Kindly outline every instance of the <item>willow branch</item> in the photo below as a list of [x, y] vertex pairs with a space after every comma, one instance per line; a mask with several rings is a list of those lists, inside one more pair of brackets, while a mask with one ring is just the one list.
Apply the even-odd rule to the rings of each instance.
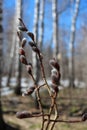
[[[36, 89], [35, 93], [36, 91], [37, 98], [39, 105], [40, 110], [42, 114], [42, 126], [41, 130], [43, 130], [44, 126], [45, 119], [44, 118], [44, 113], [41, 101], [41, 99], [38, 87], [35, 80], [33, 75], [31, 73], [32, 80], [33, 78], [34, 83], [36, 86], [35, 91]], [[43, 83], [42, 87], [44, 85]]]
[[55, 122], [58, 118], [59, 117], [58, 113], [58, 109], [56, 101], [57, 95], [57, 93], [55, 93], [54, 104], [55, 112], [55, 116], [54, 121], [52, 125], [50, 130], [53, 130], [54, 126], [55, 126]]

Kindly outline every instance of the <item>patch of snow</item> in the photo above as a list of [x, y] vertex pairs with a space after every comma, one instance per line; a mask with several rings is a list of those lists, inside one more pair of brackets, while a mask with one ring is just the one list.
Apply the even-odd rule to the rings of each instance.
[[8, 95], [13, 93], [13, 90], [11, 90], [7, 91], [1, 92], [1, 96]]
[[67, 79], [65, 80], [61, 80], [60, 83], [62, 86], [67, 87], [69, 86], [69, 80]]

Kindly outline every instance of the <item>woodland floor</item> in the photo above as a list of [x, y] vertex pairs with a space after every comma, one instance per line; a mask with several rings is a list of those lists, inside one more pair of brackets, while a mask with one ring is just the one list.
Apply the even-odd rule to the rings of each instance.
[[[16, 112], [20, 111], [27, 110], [31, 112], [37, 111], [39, 111], [35, 109], [35, 105], [34, 101], [32, 97], [26, 97], [11, 95], [7, 95], [9, 96], [3, 96], [2, 99], [3, 111], [4, 115], [4, 119], [6, 123], [21, 130], [39, 130], [41, 124], [40, 123], [41, 119], [40, 117], [38, 118], [21, 119], [21, 120], [16, 118]], [[59, 111], [60, 119], [80, 119], [85, 111], [87, 114], [87, 88], [83, 89], [79, 88], [81, 89], [75, 88], [74, 90], [66, 88], [59, 92], [59, 95], [57, 100]], [[87, 121], [85, 122], [72, 124], [66, 123], [56, 123], [54, 130], [87, 130]], [[43, 103], [44, 111], [48, 111], [48, 110], [50, 103], [50, 97], [49, 99], [48, 94], [45, 90], [45, 92], [41, 92], [41, 96], [43, 99]]]

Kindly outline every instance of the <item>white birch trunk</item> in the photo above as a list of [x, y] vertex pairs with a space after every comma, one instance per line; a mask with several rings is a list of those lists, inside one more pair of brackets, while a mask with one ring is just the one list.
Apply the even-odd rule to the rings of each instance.
[[[19, 60], [19, 56], [18, 52], [19, 48], [19, 39], [20, 38], [16, 37], [16, 62], [15, 66], [16, 64], [15, 68], [16, 66], [15, 70], [16, 68], [16, 73], [15, 73], [17, 81], [16, 83], [17, 83], [15, 91], [16, 94], [21, 94], [21, 64]], [[18, 19], [19, 17], [20, 19], [21, 15], [22, 9], [21, 11], [22, 5], [22, 0], [17, 0], [16, 3], [16, 19], [17, 23], [16, 21], [16, 26], [17, 28], [20, 24], [20, 23]], [[16, 35], [16, 34], [15, 33], [15, 35]]]
[[55, 58], [59, 58], [57, 57], [59, 52], [58, 53], [58, 49], [59, 51], [58, 46], [59, 48], [58, 43], [58, 11], [57, 10], [58, 6], [58, 2], [57, 4], [58, 0], [52, 0], [52, 8], [53, 22], [53, 45], [54, 43], [53, 56]]
[[[36, 42], [37, 45], [38, 41], [38, 28], [39, 16], [39, 12], [40, 0], [35, 0], [35, 5], [34, 18], [34, 30], [33, 31], [35, 36]], [[32, 59], [34, 71], [34, 75], [36, 82], [37, 85], [40, 77], [39, 74], [40, 74], [39, 72], [39, 68], [38, 59], [36, 53], [32, 52]], [[39, 106], [39, 105], [37, 101], [37, 97], [35, 94], [35, 105], [38, 110]]]
[[76, 23], [78, 15], [79, 10], [80, 0], [76, 0], [74, 13], [72, 19], [71, 28], [70, 41], [69, 46], [70, 44], [70, 52], [69, 65], [69, 72], [70, 86], [73, 87], [74, 87], [74, 80], [75, 76], [74, 71], [75, 66], [74, 61], [74, 54], [75, 52], [74, 47], [75, 37], [76, 27]]
[[[37, 44], [38, 40], [38, 28], [39, 14], [39, 6], [40, 0], [35, 0], [35, 6], [34, 19], [34, 31], [33, 31], [35, 36], [36, 42]], [[36, 54], [33, 52], [32, 53], [32, 59], [34, 70], [34, 76], [36, 80], [37, 83], [39, 79], [39, 77], [38, 73], [39, 75], [38, 67], [38, 62]]]
[[[16, 18], [15, 16], [16, 22], [16, 26], [17, 28], [20, 24], [18, 18], [22, 17], [21, 16], [21, 11], [20, 13], [21, 9], [21, 0], [17, 0], [16, 3]], [[18, 75], [19, 71], [19, 66], [18, 68], [19, 64], [19, 57], [18, 53], [19, 47], [19, 39], [20, 38], [16, 37], [16, 42], [15, 40], [16, 44], [16, 73], [15, 74], [17, 78], [19, 74]], [[17, 31], [17, 30], [16, 29], [16, 31]], [[16, 35], [16, 34], [15, 33], [15, 35]]]
[[39, 46], [41, 51], [42, 51], [43, 41], [44, 27], [44, 9], [45, 1], [43, 0], [41, 0], [40, 5], [40, 16], [39, 14], [40, 25], [39, 34], [40, 32], [39, 37]]
[[9, 61], [10, 59], [9, 63], [10, 61], [9, 67], [8, 76], [6, 86], [9, 86], [12, 73], [13, 66], [14, 60], [13, 62], [15, 53], [15, 48], [16, 34], [16, 27], [15, 29], [16, 21], [16, 14], [14, 17], [14, 21], [13, 32], [12, 41], [12, 45], [10, 55], [10, 57]]

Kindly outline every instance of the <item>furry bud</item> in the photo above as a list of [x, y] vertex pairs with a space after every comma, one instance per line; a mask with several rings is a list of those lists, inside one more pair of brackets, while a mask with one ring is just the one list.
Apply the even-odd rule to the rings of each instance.
[[53, 74], [51, 76], [52, 79], [52, 83], [56, 84], [57, 86], [59, 82], [59, 77], [57, 75]]
[[49, 62], [51, 66], [55, 68], [59, 71], [60, 71], [60, 67], [58, 63], [55, 59], [51, 59], [53, 60], [49, 60], [51, 61]]
[[25, 52], [23, 48], [21, 48], [23, 47], [19, 48], [19, 53], [20, 55], [24, 55], [25, 57]]
[[27, 41], [26, 38], [23, 38], [21, 43], [22, 47], [24, 47]]
[[32, 65], [29, 64], [25, 67], [27, 68], [27, 72], [30, 74], [32, 74]]
[[87, 113], [85, 113], [82, 117], [82, 121], [86, 121], [87, 119]]
[[53, 68], [51, 71], [51, 73], [57, 75], [58, 73], [57, 69]]
[[27, 65], [27, 61], [25, 56], [24, 55], [20, 55], [20, 59], [21, 63], [25, 64], [26, 65]]
[[30, 95], [34, 92], [35, 88], [34, 86], [32, 87], [30, 87], [27, 91], [22, 94], [22, 96], [26, 96]]
[[21, 31], [27, 31], [27, 28], [23, 26], [19, 26], [18, 29]]
[[34, 42], [34, 34], [28, 31], [27, 34]]
[[35, 46], [36, 47], [35, 43], [31, 41], [29, 41], [29, 45], [32, 47]]
[[52, 85], [50, 85], [53, 90], [54, 90], [57, 94], [59, 90], [57, 85], [56, 85], [52, 83], [50, 84]]
[[20, 119], [26, 118], [30, 118], [32, 116], [31, 113], [30, 113], [26, 111], [21, 111], [23, 112], [18, 112], [16, 113], [16, 117]]
[[32, 49], [34, 52], [39, 53], [40, 52], [38, 48], [34, 46], [33, 45]]
[[43, 56], [41, 52], [40, 54], [40, 58], [43, 59]]

